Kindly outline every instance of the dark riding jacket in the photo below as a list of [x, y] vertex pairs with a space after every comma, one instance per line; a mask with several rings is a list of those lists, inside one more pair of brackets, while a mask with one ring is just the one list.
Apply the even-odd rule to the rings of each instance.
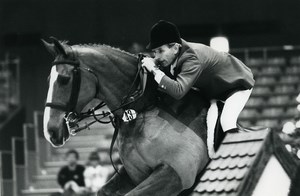
[[159, 84], [160, 90], [170, 95], [176, 99], [180, 99], [193, 87], [199, 90], [200, 93], [208, 99], [226, 100], [230, 95], [237, 91], [242, 90], [251, 89], [254, 85], [255, 82], [251, 70], [243, 63], [235, 57], [228, 53], [223, 52], [219, 52], [203, 44], [193, 43], [182, 40], [182, 47], [178, 56], [176, 65], [173, 76], [170, 72], [170, 66], [163, 69], [166, 75], [161, 80]]

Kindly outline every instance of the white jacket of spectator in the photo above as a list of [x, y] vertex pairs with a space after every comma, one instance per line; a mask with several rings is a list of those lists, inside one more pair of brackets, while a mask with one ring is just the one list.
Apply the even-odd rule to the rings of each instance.
[[85, 183], [86, 187], [91, 189], [93, 191], [91, 192], [96, 192], [106, 183], [107, 177], [109, 173], [108, 169], [99, 165], [95, 167], [89, 166], [85, 169], [84, 173]]

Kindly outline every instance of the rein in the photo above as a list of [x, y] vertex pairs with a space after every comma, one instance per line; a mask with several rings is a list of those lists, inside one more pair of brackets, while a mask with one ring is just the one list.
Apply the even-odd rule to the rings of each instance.
[[[67, 115], [66, 116], [66, 120], [74, 125], [69, 127], [72, 128], [71, 135], [75, 135], [79, 132], [85, 129], [89, 129], [90, 128], [88, 127], [97, 122], [104, 124], [112, 123], [115, 128], [115, 124], [113, 120], [113, 114], [117, 111], [122, 109], [127, 106], [136, 101], [141, 97], [143, 96], [146, 87], [147, 79], [147, 71], [141, 65], [141, 61], [144, 56], [143, 54], [139, 54], [138, 61], [138, 70], [127, 94], [122, 100], [120, 106], [115, 109], [108, 112], [103, 112], [99, 114], [94, 113], [106, 105], [103, 101], [101, 102], [96, 106], [90, 109], [86, 112], [78, 114], [76, 112], [72, 112]], [[95, 119], [81, 127], [78, 127], [77, 123], [88, 117], [92, 117]], [[134, 86], [139, 78], [140, 78], [140, 84], [137, 90], [132, 93]], [[111, 119], [108, 121], [104, 121], [101, 119], [107, 118], [105, 117], [109, 117]], [[94, 74], [98, 82], [98, 78], [97, 78], [95, 73], [90, 69], [88, 71]], [[99, 89], [98, 84], [97, 87]], [[127, 115], [127, 113], [124, 114]]]
[[[80, 67], [80, 63], [77, 59], [71, 60], [64, 60], [54, 61], [51, 65], [57, 65], [66, 64], [71, 65], [75, 68], [72, 70], [73, 78], [70, 97], [68, 102], [64, 105], [59, 103], [47, 102], [44, 107], [48, 107], [60, 110], [65, 111], [65, 115], [64, 119], [68, 129], [70, 135], [75, 136], [79, 132], [83, 130], [88, 129], [93, 124], [97, 122], [104, 124], [108, 124], [110, 123], [114, 126], [114, 131], [111, 143], [110, 150], [110, 159], [113, 167], [118, 174], [119, 173], [114, 164], [112, 158], [112, 150], [118, 134], [120, 122], [121, 118], [115, 118], [113, 114], [117, 111], [123, 108], [136, 101], [143, 96], [146, 87], [147, 79], [147, 71], [141, 65], [141, 60], [145, 57], [143, 54], [139, 54], [138, 59], [138, 70], [127, 94], [122, 100], [120, 106], [113, 110], [107, 112], [103, 111], [102, 113], [98, 114], [94, 113], [98, 110], [102, 108], [106, 105], [103, 101], [96, 106], [90, 109], [86, 112], [82, 112], [78, 114], [76, 111], [76, 107], [78, 100], [80, 90], [81, 80], [81, 70], [85, 70], [95, 76], [96, 80], [96, 96], [99, 91], [99, 80], [95, 72], [91, 68]], [[93, 121], [86, 123], [83, 126], [79, 127], [78, 123], [84, 119], [89, 117], [93, 117], [95, 119]], [[133, 89], [135, 85], [138, 80], [140, 77], [140, 84], [137, 90], [132, 93]], [[109, 116], [109, 121], [104, 121], [103, 119]], [[125, 114], [129, 120], [128, 114], [125, 111], [124, 116]]]

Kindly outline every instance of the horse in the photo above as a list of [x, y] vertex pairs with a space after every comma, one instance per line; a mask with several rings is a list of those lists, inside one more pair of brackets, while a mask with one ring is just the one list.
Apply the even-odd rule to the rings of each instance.
[[[112, 112], [119, 131], [117, 139], [117, 147], [122, 165], [118, 172], [98, 191], [98, 196], [135, 196], [139, 195], [146, 196], [172, 196], [183, 194], [185, 190], [192, 187], [198, 174], [204, 169], [209, 160], [206, 142], [206, 116], [209, 103], [204, 99], [200, 99], [197, 91], [191, 91], [181, 102], [166, 95], [161, 94], [153, 77], [149, 73], [145, 91], [141, 98], [127, 106], [122, 107], [122, 102], [132, 87], [135, 89], [139, 87], [139, 83], [134, 83], [138, 70], [138, 57], [123, 50], [106, 45], [97, 44], [73, 45], [52, 38], [50, 42], [43, 41], [46, 48], [54, 57], [49, 78], [49, 86], [44, 114], [44, 137], [55, 147], [63, 146], [73, 135], [68, 128], [67, 116], [73, 112], [80, 113], [85, 106], [93, 99], [98, 99], [104, 101]], [[125, 110], [132, 108], [137, 112], [136, 118], [128, 122], [122, 120]]]

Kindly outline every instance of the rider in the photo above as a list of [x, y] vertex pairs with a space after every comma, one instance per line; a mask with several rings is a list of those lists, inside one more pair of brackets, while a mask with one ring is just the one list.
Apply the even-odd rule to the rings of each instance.
[[[176, 26], [170, 22], [161, 20], [153, 26], [150, 33], [150, 42], [147, 47], [154, 52], [154, 58], [147, 57], [142, 60], [142, 65], [150, 72], [154, 74], [155, 81], [157, 82], [161, 90], [176, 99], [180, 99], [192, 88], [197, 90], [209, 100], [213, 103], [209, 109], [207, 119], [216, 109], [215, 100], [220, 100], [224, 102], [224, 106], [221, 114], [220, 121], [222, 128], [225, 132], [238, 132], [237, 123], [238, 116], [244, 107], [252, 91], [254, 84], [253, 74], [249, 68], [234, 56], [224, 52], [219, 52], [203, 44], [188, 42], [182, 39]], [[208, 125], [208, 131], [215, 128]]]

